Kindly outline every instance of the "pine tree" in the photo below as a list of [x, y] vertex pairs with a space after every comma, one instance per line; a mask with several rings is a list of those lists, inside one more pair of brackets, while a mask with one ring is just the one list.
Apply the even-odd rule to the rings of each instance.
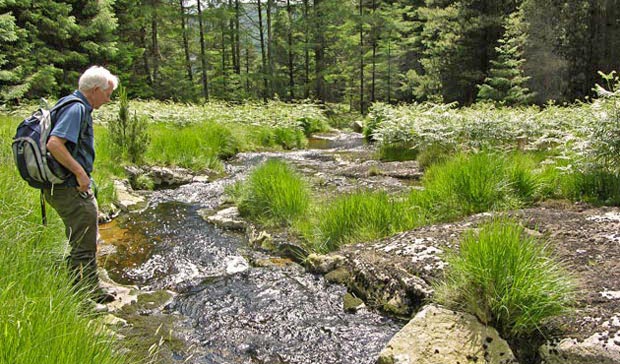
[[479, 91], [477, 97], [478, 100], [491, 100], [499, 104], [511, 105], [509, 106], [526, 104], [531, 101], [534, 95], [525, 85], [529, 77], [524, 76], [523, 67], [525, 60], [523, 57], [523, 50], [527, 40], [526, 24], [523, 18], [523, 12], [521, 9], [516, 11], [507, 18], [505, 26], [505, 32], [503, 36], [499, 41], [499, 46], [495, 48], [497, 55], [497, 59], [490, 62], [492, 66], [483, 84], [479, 86]]

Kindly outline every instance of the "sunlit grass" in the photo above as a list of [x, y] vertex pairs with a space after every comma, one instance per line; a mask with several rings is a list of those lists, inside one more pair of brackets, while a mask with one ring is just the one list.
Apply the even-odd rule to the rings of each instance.
[[41, 225], [39, 203], [39, 192], [20, 179], [14, 165], [9, 145], [18, 120], [0, 117], [0, 362], [15, 364], [50, 363], [98, 363], [105, 364], [126, 363], [131, 360], [115, 351], [112, 338], [92, 316], [85, 302], [86, 292], [74, 292], [63, 258], [65, 246], [64, 230], [62, 223], [53, 211], [48, 211], [49, 224], [46, 228]]
[[448, 267], [443, 281], [435, 285], [434, 300], [453, 309], [462, 310], [474, 314], [484, 323], [491, 324], [506, 337], [528, 335], [540, 328], [544, 321], [552, 317], [564, 314], [569, 311], [575, 294], [575, 286], [566, 270], [552, 258], [546, 244], [528, 236], [517, 222], [505, 219], [497, 219], [480, 227], [478, 231], [471, 230], [464, 234], [458, 251], [451, 252], [447, 257]]
[[274, 224], [279, 225], [288, 224], [304, 215], [307, 211], [310, 203], [310, 192], [306, 182], [302, 179], [300, 175], [284, 162], [276, 159], [270, 159], [252, 172], [247, 181], [242, 185], [241, 190], [238, 194], [239, 202], [239, 209], [241, 214], [260, 221], [266, 224]]

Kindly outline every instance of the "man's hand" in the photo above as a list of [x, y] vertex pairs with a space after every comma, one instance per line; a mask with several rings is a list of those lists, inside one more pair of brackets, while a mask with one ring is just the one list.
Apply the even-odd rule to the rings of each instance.
[[87, 192], [90, 186], [90, 179], [81, 165], [75, 160], [66, 147], [66, 139], [55, 136], [51, 136], [46, 145], [48, 150], [57, 161], [75, 175], [78, 185], [77, 189], [81, 192]]

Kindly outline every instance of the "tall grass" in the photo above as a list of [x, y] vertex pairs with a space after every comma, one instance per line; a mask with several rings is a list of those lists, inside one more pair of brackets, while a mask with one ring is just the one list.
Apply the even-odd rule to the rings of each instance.
[[[413, 205], [408, 204], [406, 200], [397, 196], [390, 196], [386, 192], [358, 191], [353, 193], [340, 196], [322, 206], [317, 207], [311, 218], [297, 223], [295, 227], [306, 238], [306, 243], [311, 250], [323, 253], [336, 250], [343, 245], [363, 241], [369, 241], [422, 225], [428, 222], [429, 218], [425, 210]], [[312, 220], [312, 224], [307, 223]]]
[[278, 225], [289, 224], [306, 213], [310, 203], [310, 192], [306, 183], [299, 174], [283, 161], [276, 159], [270, 159], [254, 170], [239, 192], [238, 201], [238, 206], [241, 214], [260, 221], [268, 225]]
[[524, 155], [505, 156], [489, 153], [480, 153], [472, 155], [460, 154], [442, 164], [435, 165], [428, 169], [423, 179], [423, 185], [436, 204], [443, 209], [442, 215], [450, 216], [462, 216], [487, 211], [517, 207], [534, 199], [539, 188], [539, 181], [531, 168], [531, 163]]
[[583, 201], [597, 205], [620, 205], [620, 176], [615, 173], [597, 168], [596, 168], [564, 174], [559, 182], [559, 194], [562, 196], [574, 201]]
[[129, 359], [116, 352], [111, 338], [93, 318], [84, 304], [86, 292], [74, 292], [63, 259], [65, 242], [62, 223], [52, 211], [48, 211], [50, 222], [49, 227], [43, 227], [40, 223], [38, 191], [30, 188], [18, 176], [13, 162], [9, 144], [17, 124], [17, 120], [0, 117], [0, 362], [15, 364], [50, 363], [87, 363], [114, 364], [126, 363]]
[[530, 334], [539, 328], [546, 319], [563, 314], [569, 311], [574, 297], [575, 287], [567, 271], [551, 257], [548, 246], [525, 234], [524, 228], [514, 221], [503, 219], [497, 219], [480, 227], [478, 233], [472, 230], [465, 233], [458, 250], [447, 256], [448, 267], [443, 281], [435, 285], [434, 300], [451, 308], [464, 310], [477, 316], [482, 322], [491, 324], [506, 337], [516, 337]]

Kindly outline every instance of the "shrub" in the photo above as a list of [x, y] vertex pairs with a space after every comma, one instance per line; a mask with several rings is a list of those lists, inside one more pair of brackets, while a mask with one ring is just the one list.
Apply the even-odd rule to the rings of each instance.
[[542, 322], [549, 318], [569, 312], [573, 300], [575, 287], [566, 270], [550, 256], [548, 246], [525, 234], [524, 228], [516, 222], [504, 219], [496, 219], [480, 227], [479, 233], [472, 230], [465, 233], [458, 252], [451, 252], [447, 257], [448, 267], [443, 281], [436, 284], [434, 300], [448, 307], [469, 312], [475, 315], [484, 323], [491, 324], [506, 337], [515, 337], [530, 334], [539, 328]]
[[266, 224], [289, 224], [307, 212], [310, 200], [310, 193], [306, 182], [285, 162], [275, 159], [270, 159], [251, 173], [246, 183], [242, 184], [241, 191], [235, 192], [240, 195], [238, 207], [241, 214], [257, 220]]
[[109, 120], [108, 128], [110, 133], [110, 137], [113, 143], [123, 157], [128, 159], [132, 163], [138, 163], [143, 161], [144, 155], [148, 147], [150, 140], [147, 130], [147, 122], [145, 118], [138, 117], [136, 113], [131, 118], [129, 114], [129, 102], [125, 88], [121, 85], [118, 90], [119, 100], [119, 107], [118, 118]]

